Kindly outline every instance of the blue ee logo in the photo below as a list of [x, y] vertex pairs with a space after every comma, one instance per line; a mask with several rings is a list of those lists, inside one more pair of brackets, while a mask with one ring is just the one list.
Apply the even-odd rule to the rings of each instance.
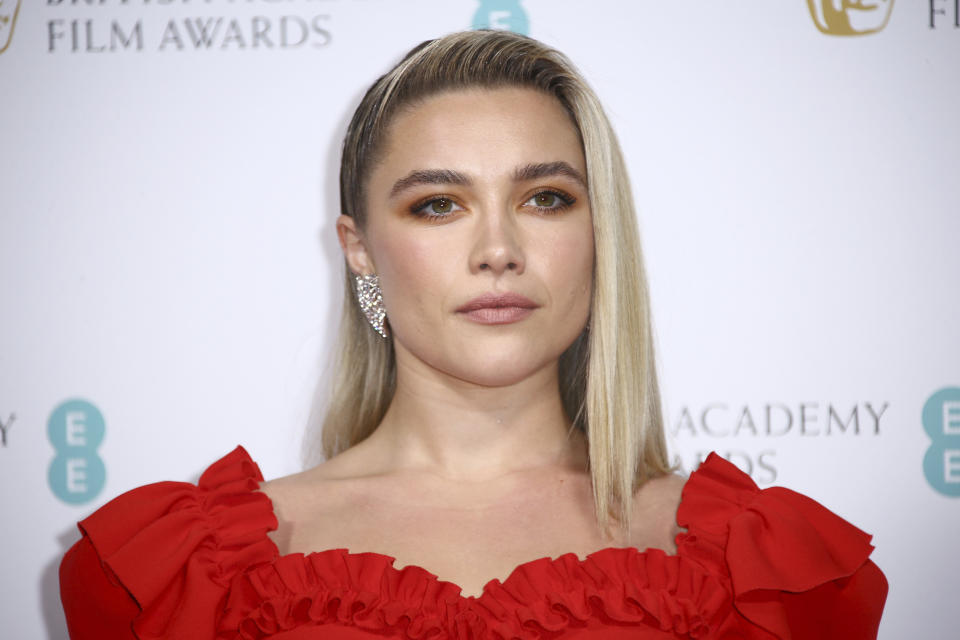
[[923, 406], [922, 413], [923, 427], [933, 442], [924, 456], [923, 468], [926, 479], [935, 490], [947, 496], [960, 496], [960, 388], [948, 387], [935, 392]]
[[480, 6], [474, 14], [472, 25], [472, 29], [485, 29], [506, 30], [525, 35], [529, 34], [529, 23], [526, 12], [521, 5], [521, 0], [480, 0]]
[[48, 482], [53, 493], [61, 500], [70, 504], [80, 504], [88, 502], [97, 496], [105, 484], [105, 465], [95, 451], [103, 441], [105, 430], [104, 418], [97, 408], [87, 401], [76, 399], [64, 402], [54, 409], [48, 421], [48, 437], [57, 453], [50, 465], [48, 472]]

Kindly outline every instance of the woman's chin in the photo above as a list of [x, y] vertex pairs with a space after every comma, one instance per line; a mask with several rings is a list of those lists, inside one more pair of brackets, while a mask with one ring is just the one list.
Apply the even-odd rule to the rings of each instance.
[[406, 369], [405, 362], [417, 368], [423, 366], [460, 381], [483, 387], [507, 387], [516, 385], [529, 378], [538, 377], [544, 374], [555, 375], [558, 360], [568, 346], [567, 341], [561, 337], [543, 340], [543, 335], [555, 336], [558, 332], [540, 334], [539, 338], [530, 332], [507, 332], [477, 338], [463, 335], [449, 336], [440, 331], [430, 339], [421, 334], [412, 335], [413, 340], [404, 340], [405, 332], [395, 333], [395, 347], [400, 370]]
[[541, 361], [533, 362], [515, 357], [507, 358], [488, 358], [480, 360], [463, 360], [450, 367], [444, 367], [443, 371], [448, 375], [461, 381], [481, 387], [496, 388], [502, 388], [514, 386], [536, 377], [544, 372], [556, 368], [556, 359], [547, 362]]

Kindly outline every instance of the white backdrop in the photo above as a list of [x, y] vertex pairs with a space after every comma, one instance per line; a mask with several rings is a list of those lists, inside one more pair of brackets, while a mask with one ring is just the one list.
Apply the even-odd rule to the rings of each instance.
[[[875, 536], [875, 558], [892, 583], [880, 638], [957, 637], [954, 588], [960, 555], [960, 469], [960, 403], [960, 336], [960, 84], [960, 18], [949, 1], [876, 0], [877, 8], [843, 22], [827, 21], [832, 0], [721, 3], [512, 0], [1, 0], [0, 7], [0, 380], [1, 613], [7, 638], [65, 638], [55, 576], [60, 554], [79, 537], [74, 523], [123, 490], [159, 479], [194, 480], [205, 466], [242, 442], [270, 477], [295, 472], [315, 390], [323, 381], [340, 302], [340, 259], [334, 236], [338, 147], [345, 123], [365, 87], [416, 42], [485, 21], [522, 30], [563, 50], [578, 64], [604, 101], [625, 147], [639, 209], [653, 293], [660, 361], [672, 446], [688, 471], [705, 451], [718, 450], [752, 473], [760, 485], [781, 484], [806, 492]], [[103, 417], [103, 438], [97, 441], [96, 411]]]

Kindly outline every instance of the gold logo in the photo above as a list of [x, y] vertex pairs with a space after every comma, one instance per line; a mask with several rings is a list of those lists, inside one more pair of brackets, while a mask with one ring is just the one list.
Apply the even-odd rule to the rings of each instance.
[[822, 33], [841, 36], [862, 35], [878, 32], [885, 28], [891, 15], [894, 0], [806, 0], [815, 24]]
[[11, 41], [19, 10], [21, 2], [21, 0], [0, 0], [0, 54], [6, 51]]

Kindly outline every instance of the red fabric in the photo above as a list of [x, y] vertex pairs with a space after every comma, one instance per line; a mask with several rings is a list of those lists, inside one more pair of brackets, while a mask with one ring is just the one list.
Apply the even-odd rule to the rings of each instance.
[[336, 550], [281, 556], [266, 534], [278, 526], [268, 497], [256, 490], [262, 478], [256, 465], [240, 446], [206, 471], [198, 484], [160, 483], [136, 489], [116, 499], [79, 524], [85, 536], [67, 553], [61, 565], [61, 594], [72, 639], [323, 640], [366, 640], [392, 638], [415, 640], [614, 639], [661, 640], [680, 638], [829, 640], [875, 638], [887, 590], [885, 577], [869, 559], [871, 537], [804, 496], [779, 487], [760, 491], [750, 478], [724, 459], [711, 455], [687, 481], [676, 521], [687, 530], [677, 537], [678, 553], [670, 556], [657, 549], [607, 548], [580, 560], [572, 554], [520, 564], [504, 582], [491, 581], [479, 597], [462, 598], [459, 588], [416, 566], [395, 569], [392, 557]]

